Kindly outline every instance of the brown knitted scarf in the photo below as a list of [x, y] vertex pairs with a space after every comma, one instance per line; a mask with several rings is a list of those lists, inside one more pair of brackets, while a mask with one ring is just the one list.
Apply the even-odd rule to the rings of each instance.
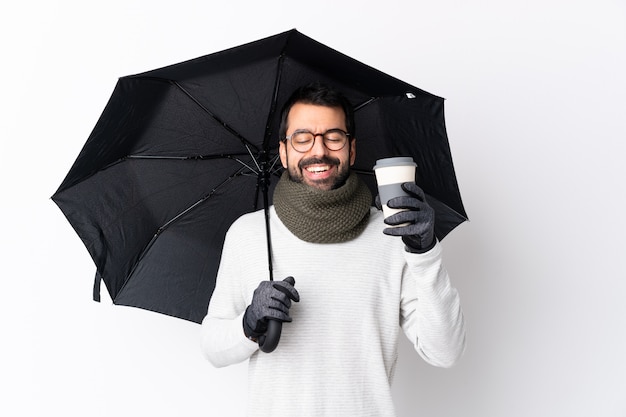
[[368, 221], [372, 196], [367, 186], [358, 177], [356, 173], [351, 173], [345, 184], [337, 189], [326, 191], [317, 189], [304, 184], [294, 182], [290, 180], [286, 170], [278, 183], [274, 192], [273, 200], [278, 217], [293, 234], [302, 240], [314, 243], [336, 243], [348, 241], [358, 236], [364, 229]]

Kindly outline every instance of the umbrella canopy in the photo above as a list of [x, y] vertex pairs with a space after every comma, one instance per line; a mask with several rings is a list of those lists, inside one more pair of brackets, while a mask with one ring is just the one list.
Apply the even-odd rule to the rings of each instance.
[[243, 214], [270, 205], [272, 190], [282, 168], [278, 159], [279, 110], [294, 89], [316, 80], [341, 90], [355, 106], [357, 158], [353, 169], [360, 174], [375, 195], [376, 189], [372, 168], [378, 158], [411, 155], [417, 163], [417, 180], [436, 212], [436, 234], [439, 240], [467, 218], [461, 201], [445, 129], [443, 99], [383, 73], [334, 50], [294, 30], [168, 67], [120, 78], [105, 109], [71, 169], [52, 198], [83, 241], [97, 268], [94, 298], [99, 300], [99, 281], [103, 280], [114, 303], [147, 309], [200, 323], [205, 314], [214, 286], [225, 234], [232, 222]]

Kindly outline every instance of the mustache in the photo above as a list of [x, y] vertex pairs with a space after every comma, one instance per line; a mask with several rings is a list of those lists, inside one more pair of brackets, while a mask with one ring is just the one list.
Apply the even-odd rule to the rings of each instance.
[[333, 165], [337, 166], [340, 164], [340, 160], [338, 158], [334, 158], [329, 156], [324, 156], [322, 157], [313, 157], [300, 160], [298, 164], [298, 169], [304, 169], [305, 166], [309, 165], [318, 164], [322, 164]]

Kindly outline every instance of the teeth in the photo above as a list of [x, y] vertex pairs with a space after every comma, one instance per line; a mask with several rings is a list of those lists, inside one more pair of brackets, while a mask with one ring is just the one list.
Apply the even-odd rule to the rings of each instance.
[[328, 170], [329, 170], [329, 166], [316, 166], [314, 167], [307, 167], [306, 170], [313, 173], [317, 173], [324, 172]]

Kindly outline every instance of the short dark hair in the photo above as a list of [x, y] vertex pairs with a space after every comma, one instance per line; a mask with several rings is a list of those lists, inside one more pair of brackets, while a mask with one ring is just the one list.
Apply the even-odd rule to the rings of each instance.
[[354, 138], [355, 129], [354, 112], [353, 106], [345, 96], [337, 90], [327, 85], [318, 82], [314, 82], [300, 87], [294, 91], [282, 108], [279, 130], [279, 140], [285, 140], [287, 128], [287, 120], [289, 112], [296, 103], [308, 104], [339, 108], [343, 110], [345, 117], [346, 128], [351, 138]]

